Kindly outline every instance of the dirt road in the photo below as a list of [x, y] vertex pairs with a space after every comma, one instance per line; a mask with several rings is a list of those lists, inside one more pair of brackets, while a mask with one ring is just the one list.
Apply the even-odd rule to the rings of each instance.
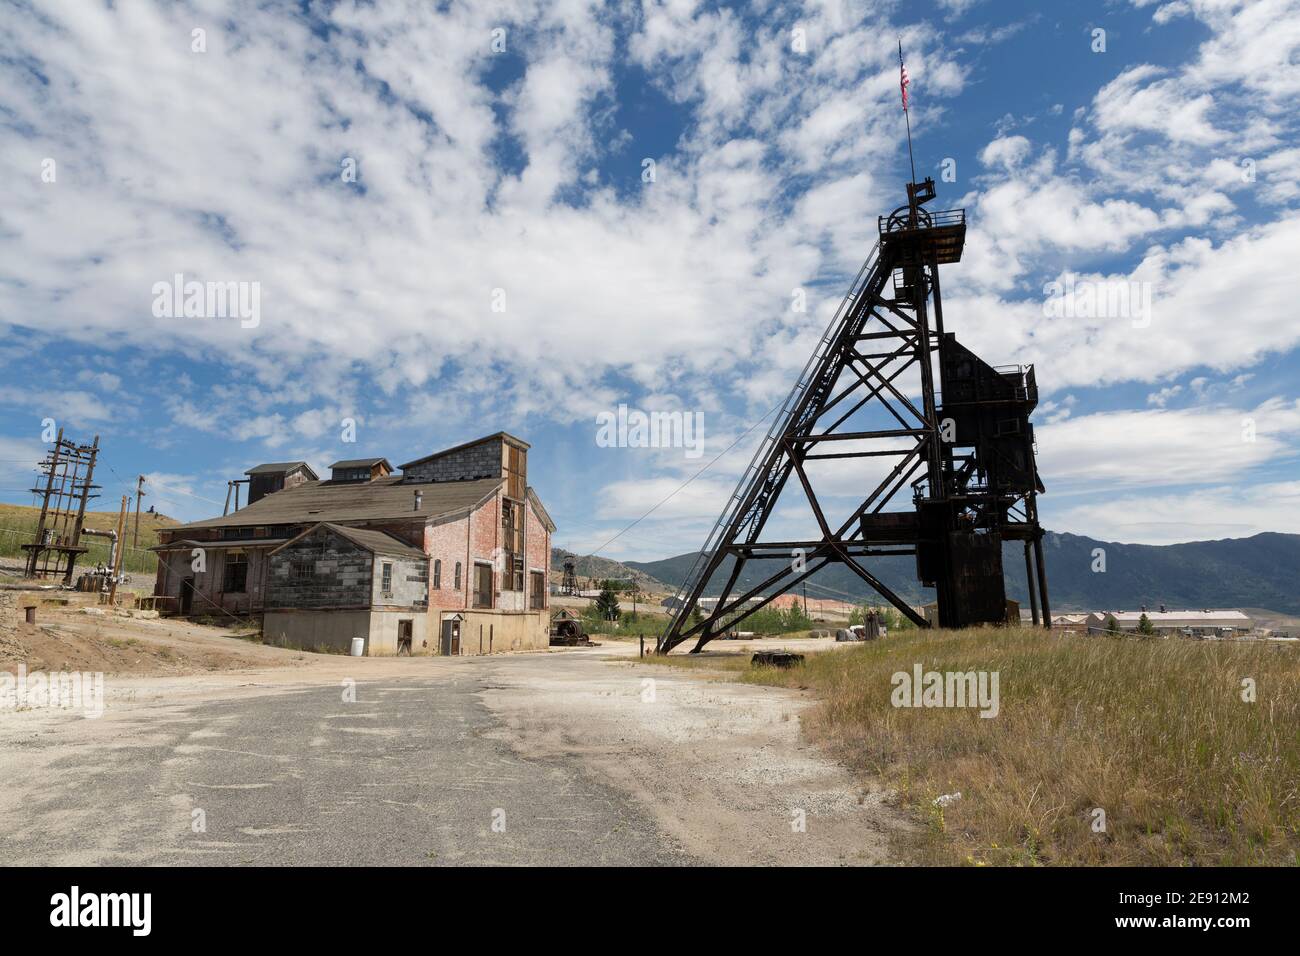
[[61, 710], [0, 711], [0, 840], [9, 863], [401, 864], [866, 864], [887, 862], [888, 838], [906, 826], [899, 814], [800, 738], [799, 714], [810, 702], [790, 691], [711, 681], [696, 673], [637, 664], [630, 644], [486, 658], [356, 659], [280, 652], [292, 666], [139, 678], [108, 678], [105, 715], [93, 720]]

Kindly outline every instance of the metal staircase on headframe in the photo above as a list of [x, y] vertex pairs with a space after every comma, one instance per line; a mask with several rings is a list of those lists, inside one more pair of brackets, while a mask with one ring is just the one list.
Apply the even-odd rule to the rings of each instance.
[[[938, 266], [960, 261], [965, 239], [965, 210], [931, 211], [923, 207], [936, 196], [932, 178], [908, 185], [908, 204], [878, 220], [879, 238], [735, 489], [678, 592], [673, 619], [657, 643], [660, 654], [697, 635], [697, 649], [832, 562], [840, 562], [920, 627], [930, 623], [871, 572], [866, 559], [888, 555], [915, 555], [920, 582], [937, 590], [938, 623], [946, 628], [1004, 621], [1007, 614], [1001, 548], [1003, 539], [1023, 540], [1034, 623], [1050, 619], [1035, 495], [1044, 490], [1036, 472], [1030, 415], [1038, 399], [1033, 367], [991, 368], [944, 330]], [[874, 458], [894, 461], [849, 514], [833, 522], [826, 513], [810, 463]], [[762, 535], [792, 476], [801, 490], [818, 530], [817, 537], [771, 541]], [[912, 510], [885, 510], [911, 481]], [[718, 597], [706, 614], [700, 600], [712, 589]], [[767, 573], [745, 573], [765, 561]]]

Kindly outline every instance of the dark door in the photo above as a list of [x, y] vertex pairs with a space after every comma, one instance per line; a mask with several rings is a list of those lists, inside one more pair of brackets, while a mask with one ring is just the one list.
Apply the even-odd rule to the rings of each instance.
[[397, 652], [399, 656], [410, 656], [412, 651], [413, 631], [413, 622], [410, 620], [398, 620], [398, 643]]
[[444, 620], [442, 624], [441, 645], [441, 654], [445, 656], [460, 656], [460, 630], [461, 622], [457, 620]]
[[184, 578], [181, 585], [179, 600], [179, 614], [184, 615], [190, 614], [193, 602], [194, 590], [194, 578]]

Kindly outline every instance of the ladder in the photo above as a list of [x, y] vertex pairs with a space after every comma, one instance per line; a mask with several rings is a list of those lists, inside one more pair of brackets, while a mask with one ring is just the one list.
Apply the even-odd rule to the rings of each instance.
[[837, 310], [791, 391], [778, 408], [776, 416], [712, 529], [703, 548], [697, 555], [675, 595], [672, 621], [659, 642], [662, 649], [664, 640], [682, 630], [686, 624], [686, 618], [696, 603], [692, 598], [711, 565], [714, 554], [731, 527], [742, 517], [742, 509], [754, 513], [774, 489], [770, 487], [756, 491], [756, 487], [764, 478], [773, 475], [769, 460], [781, 452], [781, 442], [810, 388], [816, 385], [824, 389], [833, 384], [824, 381], [827, 362], [833, 346], [841, 340], [843, 328], [856, 312], [855, 308], [873, 286], [880, 286], [879, 261], [880, 245], [878, 241], [862, 264]]

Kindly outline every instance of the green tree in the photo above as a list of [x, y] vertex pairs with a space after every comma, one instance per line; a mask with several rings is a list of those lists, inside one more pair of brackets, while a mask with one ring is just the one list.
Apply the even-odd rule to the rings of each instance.
[[621, 609], [616, 594], [609, 581], [603, 581], [600, 593], [595, 602], [595, 607], [601, 618], [606, 621], [613, 622], [618, 620], [621, 614]]
[[1150, 636], [1155, 634], [1155, 629], [1150, 619], [1144, 611], [1140, 616], [1137, 627], [1138, 632], [1146, 636]]
[[1113, 634], [1118, 634], [1120, 630], [1119, 624], [1116, 618], [1112, 615], [1108, 615], [1106, 621], [1106, 632]]
[[796, 598], [785, 617], [785, 626], [788, 631], [797, 631], [811, 628], [813, 622]]

